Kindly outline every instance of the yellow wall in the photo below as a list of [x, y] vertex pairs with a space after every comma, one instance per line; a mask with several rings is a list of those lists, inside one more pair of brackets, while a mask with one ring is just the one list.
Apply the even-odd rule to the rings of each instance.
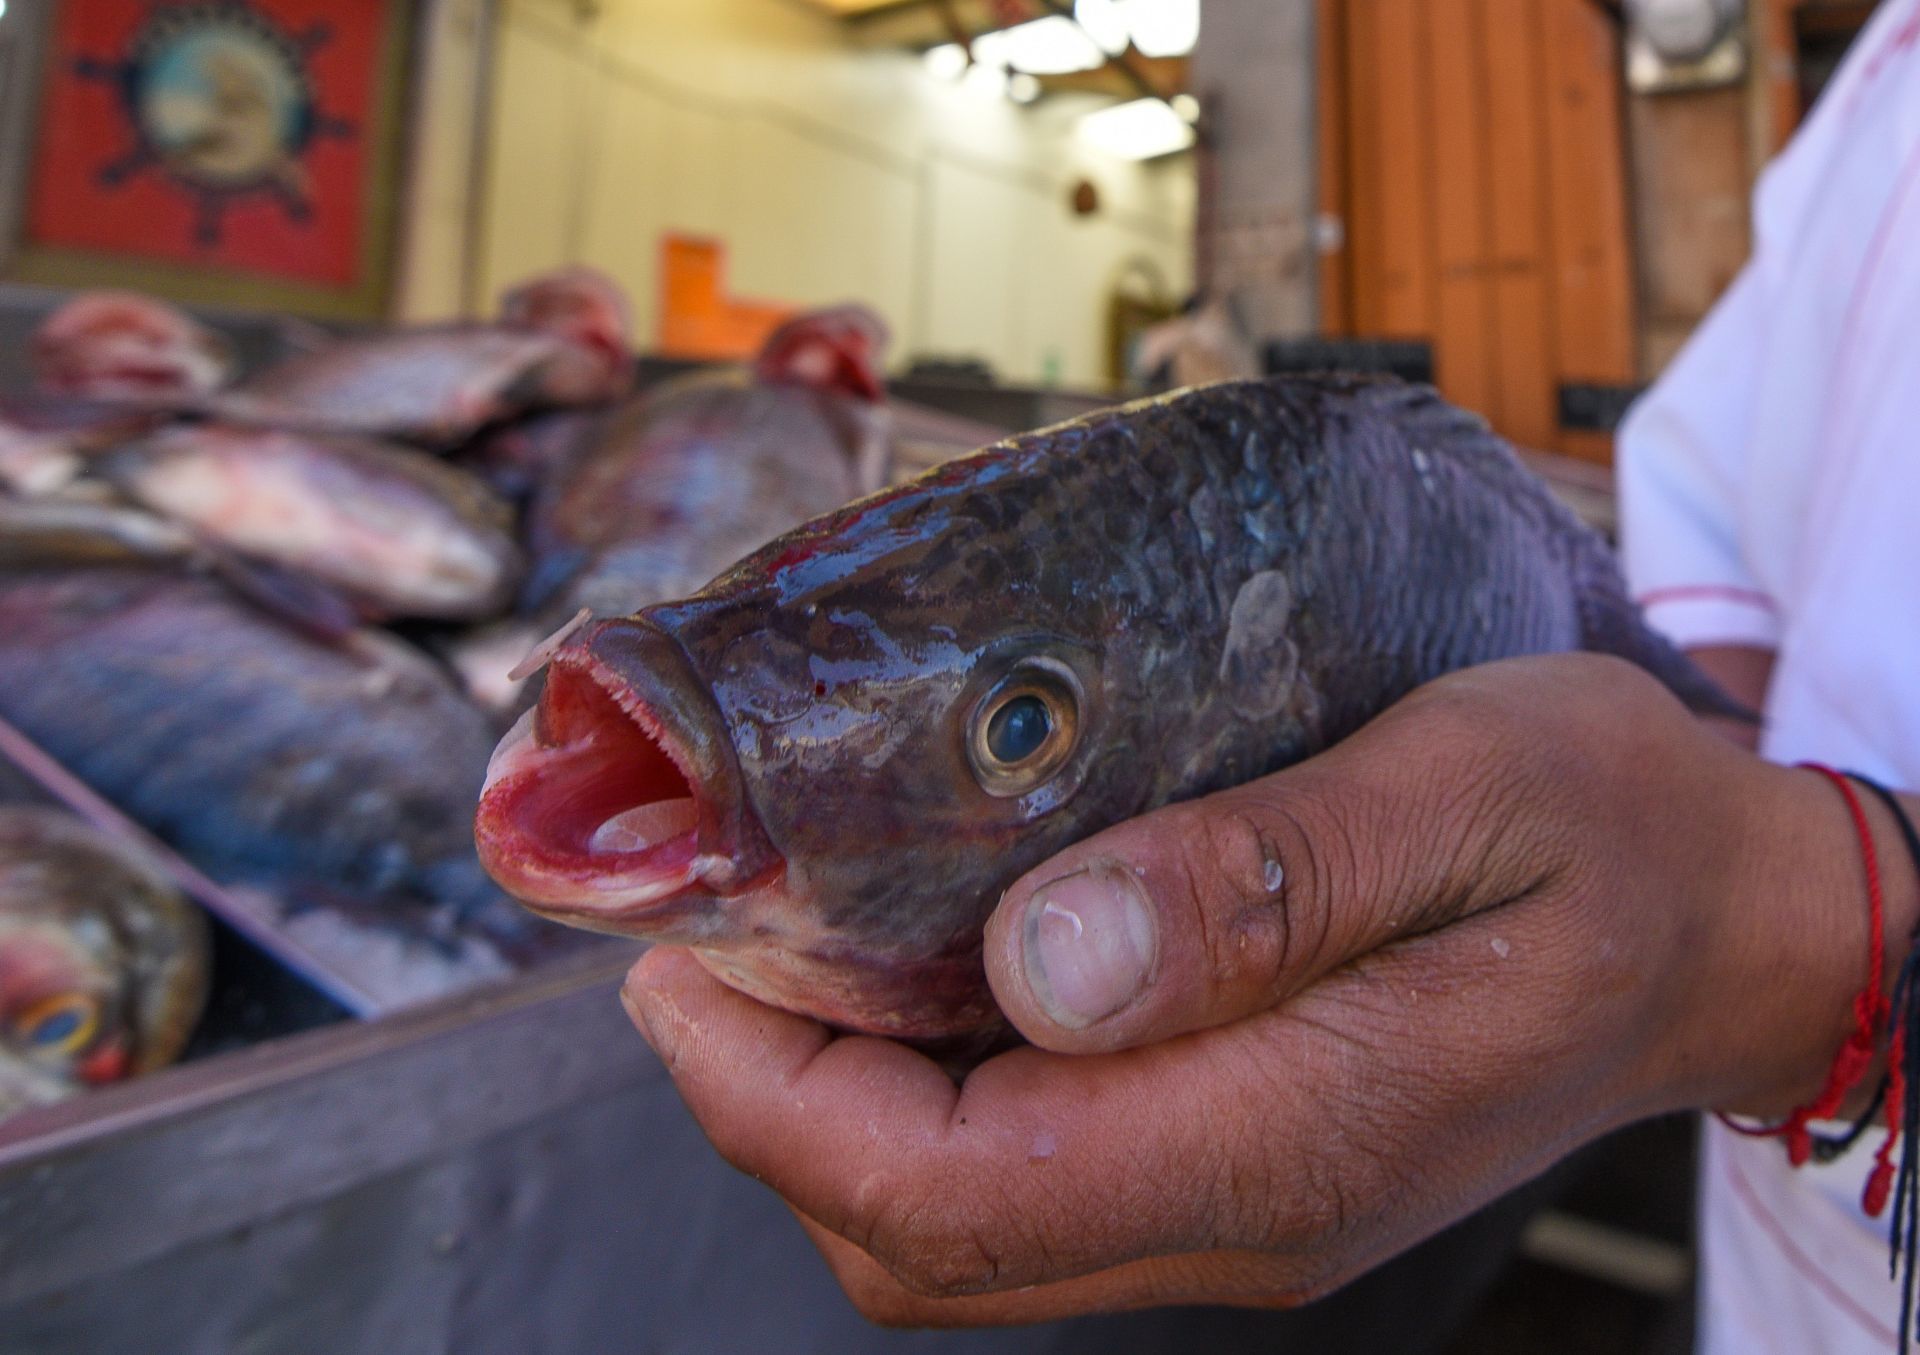
[[[928, 78], [913, 55], [855, 47], [841, 25], [787, 0], [503, 0], [494, 55], [475, 305], [528, 272], [572, 260], [601, 266], [631, 288], [644, 347], [655, 330], [657, 241], [666, 230], [712, 234], [727, 240], [732, 293], [809, 305], [856, 298], [877, 307], [896, 331], [895, 363], [914, 352], [982, 355], [1010, 380], [1097, 384], [1105, 379], [1106, 294], [1131, 260], [1149, 260], [1175, 297], [1189, 288], [1193, 182], [1189, 158], [1142, 166], [1105, 158], [1077, 143], [1071, 123], [1091, 103], [1062, 95], [1028, 108]], [[1090, 219], [1070, 215], [1068, 185], [1084, 174], [1101, 190], [1102, 210]], [[446, 289], [423, 287], [407, 304], [416, 313], [452, 308]]]

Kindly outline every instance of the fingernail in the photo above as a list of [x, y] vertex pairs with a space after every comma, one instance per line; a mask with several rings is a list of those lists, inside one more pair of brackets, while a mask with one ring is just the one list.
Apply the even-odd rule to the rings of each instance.
[[1104, 863], [1042, 885], [1028, 905], [1023, 938], [1024, 963], [1030, 988], [1049, 1017], [1064, 1028], [1080, 1030], [1127, 1006], [1144, 990], [1154, 959], [1157, 939], [1153, 911], [1131, 870]]

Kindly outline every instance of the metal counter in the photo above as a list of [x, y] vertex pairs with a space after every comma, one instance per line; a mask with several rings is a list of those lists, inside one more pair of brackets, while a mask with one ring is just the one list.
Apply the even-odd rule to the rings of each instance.
[[373, 1023], [346, 1022], [200, 1061], [0, 1123], [0, 1351], [8, 1355], [600, 1355], [604, 1352], [715, 1353], [1069, 1352], [1410, 1350], [1475, 1298], [1504, 1257], [1534, 1201], [1512, 1198], [1325, 1303], [1297, 1314], [1180, 1310], [984, 1333], [888, 1332], [869, 1326], [848, 1304], [782, 1204], [715, 1156], [614, 997], [629, 955], [623, 948]]

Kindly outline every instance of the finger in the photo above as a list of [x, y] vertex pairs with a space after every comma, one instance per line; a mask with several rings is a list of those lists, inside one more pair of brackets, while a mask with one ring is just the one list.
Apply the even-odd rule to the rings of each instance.
[[[717, 983], [683, 953], [656, 953], [636, 969], [632, 1001], [697, 1117], [723, 1155], [875, 1261], [906, 1292], [935, 1299], [983, 1295], [1096, 1275], [1122, 1265], [1212, 1251], [1265, 1251], [1272, 1260], [1246, 1292], [1289, 1298], [1319, 1293], [1437, 1230], [1618, 1121], [1595, 1106], [1649, 1115], [1665, 1107], [1626, 1094], [1648, 1024], [1633, 980], [1641, 958], [1628, 947], [1596, 945], [1591, 901], [1555, 899], [1486, 915], [1371, 954], [1279, 1008], [1230, 1025], [1119, 1054], [1073, 1057], [1025, 1048], [989, 1061], [956, 1089], [933, 1063], [895, 1043], [865, 1038], [831, 1040], [815, 1023], [773, 1012]], [[1194, 1271], [1195, 1286], [1225, 1284], [1222, 1276]]]
[[[637, 1019], [669, 1068], [688, 1106], [723, 1156], [877, 1259], [910, 1290], [947, 1296], [997, 1290], [1098, 1271], [1131, 1259], [1212, 1248], [1239, 1223], [1232, 1152], [1248, 1148], [1249, 1108], [1264, 1095], [1263, 1115], [1285, 1099], [1252, 1049], [1143, 1050], [1103, 1059], [1073, 1059], [1023, 1049], [987, 1062], [957, 1088], [933, 1061], [895, 1042], [866, 1037], [831, 1038], [817, 1023], [771, 1010], [715, 981], [685, 952], [661, 946], [636, 965], [626, 992]], [[1310, 1180], [1283, 1175], [1261, 1199], [1312, 1225], [1329, 1217]]]
[[796, 1209], [795, 1216], [823, 1256], [843, 1290], [865, 1318], [882, 1326], [951, 1328], [1020, 1325], [1149, 1307], [1203, 1303], [1272, 1308], [1295, 1306], [1318, 1295], [1290, 1291], [1285, 1266], [1273, 1258], [1250, 1251], [1218, 1251], [1136, 1261], [1076, 1279], [998, 1293], [947, 1298], [929, 1297], [910, 1291], [870, 1255]]
[[1046, 1049], [1079, 1053], [1125, 1048], [1228, 1022], [1269, 1007], [1358, 954], [1522, 895], [1548, 876], [1558, 835], [1523, 831], [1555, 810], [1527, 772], [1541, 761], [1539, 750], [1500, 747], [1515, 721], [1499, 697], [1465, 681], [1429, 689], [1330, 751], [1283, 773], [1121, 824], [1070, 848], [1014, 884], [986, 928], [986, 961], [995, 996], [1026, 1038]]

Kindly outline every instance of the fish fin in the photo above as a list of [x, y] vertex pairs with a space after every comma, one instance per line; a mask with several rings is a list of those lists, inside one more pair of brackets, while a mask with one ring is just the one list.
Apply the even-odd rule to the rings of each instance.
[[884, 377], [880, 360], [889, 336], [884, 323], [871, 311], [860, 305], [847, 305], [800, 314], [777, 328], [764, 343], [752, 366], [755, 377], [764, 381], [802, 385], [876, 403], [884, 401]]
[[1726, 718], [1750, 725], [1760, 725], [1761, 716], [1726, 693], [1675, 646], [1648, 625], [1640, 607], [1628, 595], [1612, 553], [1598, 534], [1570, 518], [1568, 523], [1575, 533], [1571, 572], [1578, 600], [1582, 648], [1628, 659], [1658, 679], [1698, 715]]
[[826, 403], [824, 413], [843, 441], [847, 455], [854, 498], [862, 497], [888, 487], [892, 482], [894, 464], [893, 413], [886, 404], [835, 400]]
[[241, 555], [220, 546], [201, 542], [201, 548], [213, 574], [251, 604], [304, 632], [327, 643], [337, 643], [358, 630], [366, 618], [355, 604], [333, 588], [297, 571]]

